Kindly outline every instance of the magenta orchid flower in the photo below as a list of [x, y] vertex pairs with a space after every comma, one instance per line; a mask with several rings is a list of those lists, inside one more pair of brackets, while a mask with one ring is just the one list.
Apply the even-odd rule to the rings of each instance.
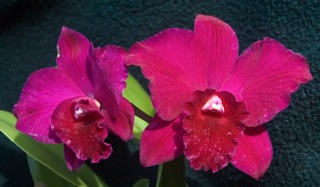
[[125, 64], [126, 51], [120, 47], [111, 45], [107, 45], [102, 48], [94, 48], [85, 36], [73, 30], [63, 27], [57, 45], [58, 51], [57, 62], [58, 68], [47, 68], [41, 69], [31, 74], [25, 84], [18, 102], [14, 107], [14, 113], [17, 117], [17, 121], [16, 128], [24, 133], [29, 135], [37, 141], [45, 143], [64, 143], [64, 151], [67, 167], [71, 170], [76, 170], [83, 164], [85, 160], [90, 159], [92, 163], [97, 163], [101, 159], [107, 159], [112, 151], [111, 144], [104, 143], [109, 131], [126, 141], [133, 137], [132, 133], [134, 112], [132, 106], [126, 99], [122, 97], [122, 92], [126, 85], [125, 81], [128, 75]]
[[272, 145], [267, 131], [263, 124], [269, 121], [279, 112], [285, 109], [289, 104], [291, 93], [296, 91], [301, 83], [306, 83], [313, 78], [304, 57], [289, 50], [274, 39], [266, 38], [255, 42], [238, 57], [238, 39], [233, 29], [222, 21], [212, 16], [198, 15], [195, 21], [194, 31], [174, 28], [165, 30], [146, 40], [135, 44], [128, 50], [127, 65], [136, 65], [140, 66], [145, 77], [150, 80], [149, 86], [151, 94], [151, 98], [157, 114], [143, 133], [141, 139], [140, 161], [145, 166], [151, 166], [169, 161], [183, 154], [190, 163], [191, 167], [196, 170], [211, 170], [215, 172], [223, 168], [230, 162], [237, 168], [258, 180], [264, 175], [272, 160]]

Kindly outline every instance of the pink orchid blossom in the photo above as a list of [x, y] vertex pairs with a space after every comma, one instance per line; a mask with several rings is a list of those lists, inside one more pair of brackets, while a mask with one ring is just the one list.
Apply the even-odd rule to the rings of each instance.
[[109, 132], [113, 133], [125, 141], [133, 137], [132, 133], [134, 112], [132, 106], [126, 99], [122, 97], [122, 92], [126, 85], [125, 81], [128, 75], [125, 64], [126, 51], [120, 47], [111, 45], [107, 45], [102, 48], [94, 48], [85, 36], [73, 30], [63, 27], [57, 45], [58, 50], [57, 61], [58, 68], [47, 68], [41, 69], [31, 74], [25, 84], [18, 102], [14, 107], [14, 113], [18, 119], [16, 128], [24, 133], [29, 135], [37, 141], [45, 143], [64, 143], [64, 151], [67, 167], [71, 170], [76, 170], [83, 164], [85, 160], [90, 159], [92, 163], [97, 163], [101, 159], [107, 159], [112, 152], [112, 148], [110, 144], [104, 142]]
[[197, 15], [195, 22], [194, 31], [174, 28], [165, 30], [146, 40], [135, 44], [128, 50], [127, 65], [135, 65], [140, 66], [144, 75], [150, 81], [149, 86], [151, 93], [151, 98], [157, 114], [143, 133], [141, 139], [141, 146], [140, 159], [143, 166], [150, 166], [166, 162], [184, 154], [193, 169], [216, 172], [224, 167], [230, 162], [237, 168], [258, 180], [264, 175], [272, 160], [272, 145], [267, 131], [263, 124], [271, 120], [279, 112], [283, 110], [289, 105], [291, 93], [295, 92], [301, 83], [305, 84], [312, 79], [306, 59], [302, 55], [292, 52], [274, 39], [266, 38], [255, 42], [238, 57], [238, 41], [235, 31], [227, 24], [213, 16]]

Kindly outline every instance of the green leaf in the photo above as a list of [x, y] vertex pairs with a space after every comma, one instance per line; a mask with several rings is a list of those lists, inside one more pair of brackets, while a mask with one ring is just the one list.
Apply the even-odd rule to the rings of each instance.
[[141, 139], [141, 136], [143, 131], [148, 125], [148, 123], [140, 118], [136, 116], [135, 115], [134, 121], [135, 119], [134, 124], [133, 132], [134, 134], [136, 139], [139, 140]]
[[30, 137], [18, 131], [15, 127], [16, 122], [16, 118], [11, 113], [4, 111], [0, 111], [0, 130], [15, 144], [32, 158], [37, 161], [44, 166], [51, 170], [59, 176], [75, 186], [96, 186], [98, 187], [103, 186], [107, 186], [88, 166], [84, 164], [77, 172], [72, 172], [67, 169], [64, 158], [63, 153], [63, 146], [60, 144], [43, 144], [38, 142], [34, 140]]
[[126, 81], [127, 85], [127, 86], [123, 93], [123, 96], [134, 105], [149, 116], [153, 116], [155, 113], [155, 111], [151, 102], [150, 98], [148, 94], [143, 88], [137, 80], [130, 74], [129, 75]]
[[138, 116], [136, 111], [136, 113], [133, 132], [137, 140], [140, 140], [143, 130], [147, 127], [148, 123], [147, 120], [148, 122], [151, 118], [150, 117], [154, 116], [155, 112], [149, 96], [148, 94], [142, 87], [139, 83], [130, 73], [126, 82], [127, 86], [123, 93], [123, 96], [129, 101], [137, 108], [139, 109], [146, 114], [148, 119], [143, 119], [144, 116]]
[[149, 183], [150, 183], [149, 179], [144, 178], [142, 179], [141, 179], [136, 182], [135, 183], [133, 186], [134, 187], [149, 187]]
[[40, 163], [35, 160], [29, 156], [27, 156], [27, 159], [30, 171], [35, 184], [34, 186], [57, 186], [70, 187], [74, 187], [75, 185], [62, 178], [47, 167]]

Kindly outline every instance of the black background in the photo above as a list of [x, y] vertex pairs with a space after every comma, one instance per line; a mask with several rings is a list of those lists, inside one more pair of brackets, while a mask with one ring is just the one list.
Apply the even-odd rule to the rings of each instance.
[[[38, 69], [50, 66], [55, 66], [56, 44], [62, 25], [67, 26], [82, 33], [98, 47], [110, 43], [128, 48], [136, 41], [142, 40], [168, 27], [176, 27], [193, 29], [194, 17], [200, 13], [216, 16], [231, 25], [238, 35], [241, 52], [252, 43], [266, 36], [274, 38], [289, 48], [304, 55], [308, 60], [314, 80], [300, 88], [292, 97], [291, 105], [267, 125], [274, 149], [274, 158], [268, 171], [261, 181], [256, 181], [230, 165], [217, 173], [205, 172], [197, 172], [187, 168], [187, 180], [190, 187], [197, 186], [320, 186], [320, 88], [319, 83], [320, 61], [320, 1], [305, 0], [295, 1], [286, 0], [270, 1], [264, 0], [238, 1], [230, 0], [212, 1], [162, 0], [158, 1], [136, 0], [111, 0], [107, 1], [63, 0], [44, 1], [38, 0], [1, 0], [0, 5], [0, 109], [11, 111], [13, 104], [17, 102], [22, 87], [29, 74]], [[108, 139], [116, 148], [110, 159], [92, 167], [112, 186], [130, 186], [138, 179], [143, 177], [156, 178], [156, 168], [141, 168], [138, 158], [137, 146], [134, 142], [124, 143], [113, 136]], [[34, 186], [28, 168], [25, 155], [0, 132], [0, 186]], [[141, 78], [140, 72], [135, 68], [129, 69], [143, 84], [147, 89], [147, 82]]]

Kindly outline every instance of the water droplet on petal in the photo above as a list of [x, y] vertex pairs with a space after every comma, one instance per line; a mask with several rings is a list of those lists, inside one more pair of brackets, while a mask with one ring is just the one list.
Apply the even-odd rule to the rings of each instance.
[[61, 57], [60, 56], [60, 52], [58, 44], [57, 46], [57, 58]]
[[68, 146], [71, 142], [71, 140], [69, 138], [66, 143]]

